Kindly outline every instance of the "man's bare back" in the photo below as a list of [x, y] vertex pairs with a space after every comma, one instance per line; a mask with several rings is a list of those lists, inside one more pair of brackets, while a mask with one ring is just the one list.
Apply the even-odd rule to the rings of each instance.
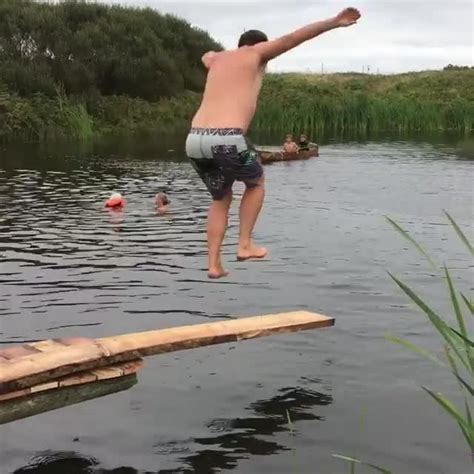
[[256, 111], [256, 106], [262, 83], [265, 67], [261, 62], [260, 56], [253, 47], [244, 47], [237, 50], [216, 53], [212, 51], [203, 57], [203, 62], [209, 71], [203, 98], [201, 105], [192, 122], [192, 127], [209, 128], [240, 128], [246, 133]]

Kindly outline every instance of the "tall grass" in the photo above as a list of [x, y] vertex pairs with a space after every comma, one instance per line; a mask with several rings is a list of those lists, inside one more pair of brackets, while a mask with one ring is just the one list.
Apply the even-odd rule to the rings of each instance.
[[[444, 394], [427, 387], [421, 387], [428, 395], [458, 427], [464, 438], [470, 453], [472, 461], [474, 462], [474, 425], [472, 416], [474, 389], [474, 342], [472, 333], [474, 310], [474, 304], [473, 300], [457, 289], [451, 273], [445, 264], [441, 265], [404, 229], [395, 221], [387, 217], [388, 222], [427, 260], [430, 265], [439, 275], [446, 287], [446, 297], [451, 303], [453, 313], [449, 316], [442, 317], [410, 287], [396, 276], [388, 273], [395, 283], [422, 312], [436, 332], [442, 344], [444, 358], [439, 356], [405, 339], [392, 335], [385, 335], [386, 339], [399, 345], [405, 349], [411, 351], [448, 371], [459, 388], [459, 393], [463, 400], [463, 406], [458, 406]], [[374, 471], [390, 474], [388, 470], [352, 457], [337, 455], [333, 456], [349, 464], [351, 474], [355, 472], [356, 466], [365, 466], [370, 468]], [[469, 259], [474, 256], [474, 247], [457, 223], [449, 214], [445, 212], [447, 218], [453, 229], [467, 250]]]
[[16, 140], [33, 141], [53, 141], [59, 139], [75, 139], [85, 141], [95, 137], [111, 134], [118, 134], [130, 136], [138, 134], [170, 131], [186, 127], [199, 103], [199, 94], [190, 92], [183, 94], [178, 98], [164, 99], [153, 103], [141, 99], [122, 96], [99, 96], [87, 99], [79, 97], [68, 97], [61, 88], [57, 89], [56, 97], [52, 98], [39, 94], [26, 98], [13, 94], [0, 84], [0, 141]]
[[[464, 398], [463, 407], [458, 407], [444, 395], [429, 388], [423, 387], [425, 391], [444, 411], [458, 426], [464, 437], [474, 462], [474, 425], [471, 412], [474, 393], [474, 340], [472, 332], [472, 316], [474, 316], [474, 302], [457, 288], [450, 271], [445, 264], [441, 266], [435, 262], [425, 250], [407, 232], [391, 219], [387, 218], [391, 225], [423, 255], [434, 269], [438, 270], [442, 268], [440, 275], [446, 285], [447, 297], [451, 303], [453, 313], [451, 318], [442, 317], [410, 287], [396, 276], [389, 274], [400, 288], [425, 315], [437, 333], [443, 345], [444, 355], [443, 359], [421, 347], [399, 337], [388, 335], [387, 339], [400, 345], [426, 358], [449, 371], [453, 377], [458, 383], [461, 394]], [[446, 212], [447, 219], [472, 258], [474, 254], [474, 248], [454, 219]]]
[[94, 134], [94, 123], [93, 119], [88, 112], [84, 104], [80, 103], [72, 103], [67, 96], [62, 88], [57, 88], [57, 101], [59, 109], [58, 120], [61, 125], [61, 129], [65, 131], [69, 137], [76, 139], [85, 140], [92, 138]]
[[426, 131], [449, 130], [467, 133], [474, 129], [474, 98], [468, 88], [474, 88], [474, 69], [460, 72], [449, 72], [443, 71], [419, 74], [390, 76], [336, 75], [331, 76], [305, 75], [291, 74], [271, 75], [266, 79], [254, 125], [259, 129], [273, 131], [289, 131], [296, 133], [301, 131], [366, 133], [385, 131]]
[[[460, 71], [438, 71], [390, 76], [374, 76], [351, 74], [316, 75], [292, 74], [269, 74], [265, 81], [253, 127], [259, 131], [330, 134], [349, 134], [367, 135], [373, 132], [393, 131], [406, 132], [449, 130], [470, 134], [474, 129], [474, 70]], [[175, 97], [154, 102], [127, 96], [103, 96], [98, 93], [84, 96], [67, 96], [60, 90], [50, 96], [36, 93], [25, 98], [0, 85], [0, 139], [20, 138], [46, 140], [62, 137], [70, 137], [86, 140], [92, 136], [111, 134], [131, 135], [171, 130], [187, 126], [199, 104], [200, 94], [187, 91]]]
[[441, 104], [434, 102], [423, 102], [402, 97], [394, 96], [381, 98], [363, 94], [353, 96], [348, 94], [340, 97], [329, 97], [309, 95], [305, 97], [296, 96], [291, 99], [282, 99], [277, 95], [271, 97], [269, 93], [261, 102], [255, 121], [255, 128], [266, 130], [298, 133], [303, 130], [322, 133], [327, 132], [365, 132], [395, 131], [399, 132], [418, 131], [428, 132], [446, 130], [452, 130], [467, 133], [473, 129], [474, 121], [474, 105], [462, 99], [453, 104]]

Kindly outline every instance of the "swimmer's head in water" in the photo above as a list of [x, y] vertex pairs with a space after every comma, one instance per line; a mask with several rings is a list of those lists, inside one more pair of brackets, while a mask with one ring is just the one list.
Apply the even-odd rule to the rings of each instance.
[[168, 197], [164, 192], [161, 192], [156, 195], [156, 204], [159, 206], [165, 206], [169, 204], [170, 202], [169, 198]]
[[268, 41], [266, 34], [258, 30], [249, 30], [244, 33], [241, 36], [238, 43], [238, 48], [245, 46], [251, 46], [255, 45], [259, 43]]

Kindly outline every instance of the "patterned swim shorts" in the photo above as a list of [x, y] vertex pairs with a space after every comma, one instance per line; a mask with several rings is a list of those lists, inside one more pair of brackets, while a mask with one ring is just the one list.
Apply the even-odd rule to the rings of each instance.
[[203, 181], [214, 200], [221, 200], [230, 192], [235, 181], [243, 181], [247, 187], [257, 186], [263, 174], [263, 170], [258, 158], [257, 153], [249, 143], [240, 129], [226, 128], [192, 128], [186, 140], [186, 153], [193, 166]]

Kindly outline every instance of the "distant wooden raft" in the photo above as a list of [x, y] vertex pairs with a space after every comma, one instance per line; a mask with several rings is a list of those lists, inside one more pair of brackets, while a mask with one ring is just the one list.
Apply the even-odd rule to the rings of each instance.
[[[334, 325], [334, 319], [314, 313], [301, 311], [295, 312], [244, 318], [123, 335], [98, 339], [73, 338], [43, 341], [8, 348], [0, 352], [0, 424], [16, 419], [128, 388], [136, 382], [136, 373], [142, 366], [141, 357], [215, 344], [237, 341], [279, 333], [328, 327]], [[47, 395], [61, 391], [62, 395], [54, 396], [53, 403], [48, 403]], [[84, 385], [90, 386], [92, 390], [86, 391], [82, 395]], [[110, 379], [117, 379], [117, 384], [110, 383]], [[71, 386], [75, 386], [76, 390], [71, 393]], [[127, 383], [120, 382], [126, 378]]]
[[281, 161], [307, 160], [311, 158], [319, 156], [319, 148], [317, 144], [312, 144], [311, 148], [292, 153], [293, 152], [275, 151], [267, 150], [263, 149], [259, 149], [258, 152], [259, 157], [262, 164], [266, 164]]

